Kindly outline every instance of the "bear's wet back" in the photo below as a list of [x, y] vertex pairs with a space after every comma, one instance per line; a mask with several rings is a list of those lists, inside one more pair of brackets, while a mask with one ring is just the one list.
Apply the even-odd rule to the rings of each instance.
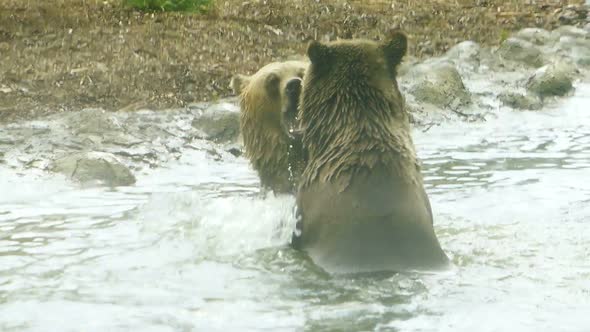
[[301, 219], [293, 243], [307, 252], [316, 263], [328, 271], [347, 273], [439, 268], [448, 265], [448, 259], [440, 247], [432, 226], [432, 215], [428, 198], [424, 190], [418, 162], [411, 137], [408, 116], [396, 80], [396, 69], [406, 52], [407, 42], [404, 34], [395, 31], [387, 41], [380, 43], [367, 40], [342, 40], [326, 44], [312, 42], [307, 50], [311, 63], [304, 77], [299, 114], [300, 125], [303, 130], [302, 147], [307, 161], [298, 192], [297, 203]]

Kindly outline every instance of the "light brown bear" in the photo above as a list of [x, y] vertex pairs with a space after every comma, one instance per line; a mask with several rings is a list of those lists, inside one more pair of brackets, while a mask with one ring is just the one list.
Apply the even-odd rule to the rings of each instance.
[[308, 161], [301, 177], [297, 197], [299, 220], [293, 239], [294, 247], [304, 249], [316, 264], [331, 273], [358, 273], [383, 271], [431, 270], [448, 266], [449, 262], [434, 232], [430, 204], [424, 189], [419, 165], [410, 132], [409, 117], [396, 80], [396, 69], [406, 52], [407, 38], [402, 32], [392, 32], [386, 41], [380, 43], [367, 40], [341, 40], [328, 43], [311, 42], [307, 52], [311, 63], [304, 76], [299, 112], [299, 119], [302, 130], [302, 147]]
[[294, 193], [299, 171], [290, 167], [290, 163], [297, 165], [293, 160], [297, 158], [289, 152], [292, 141], [289, 133], [293, 114], [296, 115], [303, 74], [309, 63], [304, 61], [286, 61], [270, 63], [251, 76], [235, 75], [232, 79], [231, 86], [235, 93], [239, 95], [241, 112], [240, 125], [246, 155], [254, 169], [258, 172], [263, 190], [269, 189], [277, 193]]

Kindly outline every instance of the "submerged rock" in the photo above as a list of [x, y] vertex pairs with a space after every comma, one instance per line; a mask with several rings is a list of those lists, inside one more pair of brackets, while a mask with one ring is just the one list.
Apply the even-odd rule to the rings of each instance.
[[225, 151], [230, 153], [231, 154], [236, 157], [240, 157], [243, 154], [242, 145], [241, 145], [234, 143], [232, 144], [230, 144], [225, 147]]
[[521, 30], [514, 34], [514, 38], [527, 41], [536, 45], [544, 45], [556, 43], [560, 36], [559, 33], [554, 32], [539, 28], [526, 28]]
[[113, 154], [100, 152], [86, 152], [68, 155], [54, 161], [51, 170], [65, 175], [75, 181], [85, 184], [89, 184], [93, 183], [111, 186], [123, 186], [135, 184], [136, 180], [135, 177], [128, 168], [117, 159]]
[[210, 106], [204, 111], [202, 115], [194, 119], [192, 123], [193, 127], [201, 131], [205, 134], [207, 139], [219, 142], [234, 142], [238, 139], [240, 131], [239, 118], [240, 118], [239, 109], [235, 105], [227, 103], [223, 103]]
[[510, 107], [514, 109], [533, 110], [539, 110], [542, 106], [542, 101], [536, 96], [526, 95], [518, 93], [506, 92], [508, 93], [503, 93], [498, 96], [499, 100], [505, 105]]
[[471, 102], [471, 96], [465, 86], [459, 73], [454, 65], [445, 61], [430, 61], [418, 65], [410, 70], [404, 79], [410, 79], [410, 85], [409, 92], [415, 97], [416, 101], [429, 103], [441, 108], [448, 108], [455, 109]]
[[516, 38], [509, 38], [500, 45], [497, 51], [497, 53], [501, 59], [517, 62], [526, 66], [539, 67], [543, 65], [544, 61], [542, 53], [535, 45], [528, 41]]
[[566, 64], [552, 64], [540, 68], [531, 75], [527, 82], [526, 87], [529, 91], [536, 94], [542, 98], [554, 96], [563, 96], [573, 89], [573, 76], [577, 71], [573, 66]]

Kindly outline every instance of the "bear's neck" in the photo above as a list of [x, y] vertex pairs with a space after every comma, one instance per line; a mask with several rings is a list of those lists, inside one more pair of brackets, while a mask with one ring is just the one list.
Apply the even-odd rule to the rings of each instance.
[[401, 98], [388, 98], [375, 90], [365, 89], [362, 94], [349, 89], [349, 93], [337, 93], [327, 96], [313, 95], [319, 89], [305, 92], [302, 102], [301, 123], [304, 130], [303, 143], [308, 155], [308, 164], [303, 181], [309, 183], [319, 177], [326, 181], [345, 172], [352, 170], [372, 169], [376, 167], [390, 168], [398, 173], [403, 169], [414, 173], [418, 164], [411, 137], [408, 118]]

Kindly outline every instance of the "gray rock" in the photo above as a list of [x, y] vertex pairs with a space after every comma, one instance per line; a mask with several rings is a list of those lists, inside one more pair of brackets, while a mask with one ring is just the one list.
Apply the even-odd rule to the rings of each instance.
[[514, 38], [524, 40], [532, 43], [536, 45], [544, 45], [556, 43], [560, 36], [559, 33], [539, 28], [526, 28], [521, 30], [514, 34]]
[[235, 157], [240, 157], [243, 153], [242, 146], [236, 143], [231, 143], [233, 144], [230, 144], [225, 147], [225, 151], [230, 153], [231, 154]]
[[581, 66], [586, 67], [590, 67], [590, 39], [577, 38], [570, 36], [562, 36], [554, 49], [554, 53], [566, 58], [572, 59], [575, 63]]
[[238, 107], [233, 104], [225, 103], [215, 104], [205, 110], [202, 115], [194, 119], [192, 123], [193, 127], [203, 132], [206, 136], [206, 138], [217, 142], [233, 142], [238, 139], [240, 131], [240, 116]]
[[566, 25], [562, 25], [553, 31], [563, 36], [567, 36], [571, 37], [576, 38], [586, 39], [590, 37], [590, 32], [584, 29], [573, 26]]
[[418, 59], [412, 56], [408, 56], [403, 59], [402, 63], [398, 66], [397, 71], [398, 76], [402, 76], [407, 74], [411, 69], [413, 67], [418, 63]]
[[521, 39], [513, 38], [509, 38], [500, 45], [497, 51], [497, 53], [501, 59], [517, 62], [526, 66], [539, 67], [543, 65], [544, 61], [542, 53], [535, 45], [530, 42]]
[[75, 134], [88, 134], [103, 135], [109, 133], [122, 131], [122, 126], [116, 117], [112, 114], [100, 109], [85, 109], [79, 112], [73, 112], [66, 117], [66, 125], [73, 130]]
[[457, 66], [464, 66], [469, 67], [470, 70], [474, 70], [478, 68], [481, 60], [480, 56], [482, 51], [480, 45], [475, 42], [471, 41], [464, 41], [454, 46], [446, 52], [446, 56], [449, 60], [453, 61]]
[[499, 95], [498, 97], [501, 102], [505, 105], [510, 107], [514, 109], [535, 110], [541, 109], [542, 105], [542, 101], [538, 97], [516, 93], [508, 92]]
[[531, 92], [536, 94], [542, 98], [554, 96], [563, 96], [573, 89], [573, 77], [577, 70], [576, 68], [568, 64], [561, 63], [559, 64], [555, 64], [544, 66], [535, 71], [528, 80], [525, 87]]
[[100, 152], [85, 152], [68, 155], [54, 161], [51, 170], [55, 172], [63, 174], [75, 181], [85, 184], [103, 184], [109, 186], [123, 186], [135, 184], [136, 179], [129, 169], [116, 158], [113, 154]]
[[416, 66], [410, 70], [404, 79], [410, 79], [410, 84], [409, 91], [418, 102], [424, 102], [432, 104], [440, 108], [446, 108], [455, 109], [471, 102], [471, 96], [465, 87], [461, 77], [455, 66], [448, 61], [433, 61], [425, 62]]

